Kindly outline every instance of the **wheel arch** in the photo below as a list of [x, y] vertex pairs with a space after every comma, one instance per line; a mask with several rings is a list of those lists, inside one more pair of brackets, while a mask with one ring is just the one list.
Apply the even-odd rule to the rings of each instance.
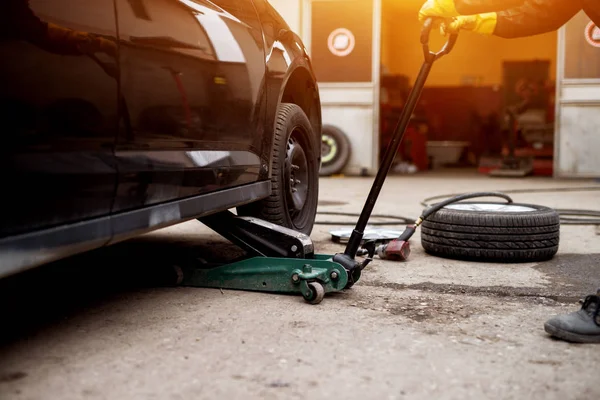
[[318, 89], [316, 83], [308, 69], [303, 66], [297, 66], [284, 82], [278, 105], [285, 103], [290, 103], [298, 105], [304, 112], [307, 116], [309, 120], [315, 136], [315, 140], [319, 143], [322, 130], [322, 124], [321, 107]]
[[[310, 58], [299, 36], [287, 28], [282, 28], [274, 36], [266, 38], [266, 86], [267, 110], [265, 130], [271, 130], [264, 139], [264, 144], [273, 139], [278, 109], [283, 103], [290, 103], [299, 106], [307, 116], [314, 134], [315, 145], [319, 146], [321, 140], [322, 124], [322, 116], [320, 96], [316, 77], [313, 70]], [[321, 162], [320, 153], [317, 154], [319, 166]], [[271, 142], [264, 149], [270, 148]], [[273, 160], [269, 160], [269, 165]]]

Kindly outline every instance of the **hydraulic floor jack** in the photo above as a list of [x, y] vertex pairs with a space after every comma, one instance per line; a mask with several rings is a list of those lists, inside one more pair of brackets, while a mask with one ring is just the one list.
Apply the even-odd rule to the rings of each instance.
[[[178, 272], [178, 283], [187, 286], [219, 288], [282, 293], [300, 293], [306, 301], [312, 304], [320, 303], [326, 293], [339, 291], [352, 287], [360, 278], [362, 270], [373, 260], [375, 249], [373, 245], [362, 260], [355, 259], [363, 240], [364, 232], [383, 185], [434, 62], [451, 51], [457, 39], [457, 34], [450, 35], [448, 41], [438, 53], [429, 50], [429, 38], [433, 25], [433, 20], [428, 18], [425, 22], [420, 38], [424, 55], [424, 61], [402, 113], [355, 228], [352, 233], [344, 252], [333, 255], [316, 254], [310, 236], [255, 218], [247, 217], [239, 217], [228, 211], [198, 219], [210, 228], [246, 251], [248, 257], [232, 263], [212, 268], [183, 266]], [[415, 226], [409, 226], [403, 235], [408, 237], [414, 232]]]

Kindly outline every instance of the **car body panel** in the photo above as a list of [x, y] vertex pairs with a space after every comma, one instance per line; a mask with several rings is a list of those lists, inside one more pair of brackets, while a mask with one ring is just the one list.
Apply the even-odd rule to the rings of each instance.
[[[313, 71], [309, 55], [300, 37], [290, 29], [281, 16], [266, 0], [253, 0], [262, 24], [265, 45], [267, 72], [266, 80], [267, 102], [267, 112], [265, 126], [273, 130], [265, 136], [265, 141], [273, 137], [278, 105], [285, 102], [297, 103], [308, 116], [312, 126], [318, 149], [320, 147], [322, 122], [320, 100], [318, 89], [316, 85], [317, 81]], [[293, 91], [296, 96], [288, 95]], [[294, 85], [294, 90], [288, 90]], [[270, 148], [270, 142], [266, 146]]]
[[[120, 42], [122, 111], [129, 116], [122, 121], [116, 148], [119, 176], [117, 197], [112, 211], [120, 212], [257, 181], [260, 168], [260, 150], [253, 146], [258, 127], [263, 125], [264, 116], [253, 112], [259, 108], [261, 87], [265, 73], [264, 52], [258, 19], [251, 2], [235, 2], [247, 5], [242, 9], [222, 9], [217, 4], [202, 0], [116, 0]], [[226, 165], [215, 167], [206, 163], [196, 163], [208, 151], [232, 151], [238, 154]]]
[[144, 208], [78, 222], [0, 239], [0, 278], [7, 276], [72, 255], [122, 241], [153, 230], [159, 229], [241, 205], [269, 196], [271, 189], [270, 181], [263, 181], [191, 197]]
[[68, 0], [45, 1], [37, 0], [3, 0], [0, 5], [0, 101], [0, 112], [7, 131], [0, 150], [0, 178], [4, 187], [0, 237], [18, 234], [109, 214], [115, 188], [116, 171], [113, 151], [117, 121], [116, 24], [111, 3], [103, 0], [92, 0], [75, 4]]
[[307, 114], [315, 130], [315, 140], [320, 140], [320, 103], [309, 59], [299, 38], [264, 0], [180, 0], [88, 0], [74, 3], [69, 0], [1, 0], [0, 5], [0, 54], [4, 55], [0, 64], [1, 110], [10, 130], [3, 140], [0, 176], [6, 189], [0, 232], [0, 277], [178, 223], [260, 200], [270, 196], [273, 135], [278, 105], [282, 102], [296, 102]]

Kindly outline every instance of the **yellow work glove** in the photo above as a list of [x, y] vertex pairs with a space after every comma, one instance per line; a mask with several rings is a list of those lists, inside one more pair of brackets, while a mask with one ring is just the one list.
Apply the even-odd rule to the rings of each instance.
[[454, 17], [454, 20], [445, 22], [441, 24], [442, 33], [447, 34], [456, 33], [460, 30], [467, 30], [486, 35], [491, 35], [494, 33], [497, 21], [497, 14], [493, 12], [491, 13], [486, 13], [474, 15]]
[[420, 9], [419, 14], [419, 21], [422, 22], [427, 18], [431, 17], [436, 18], [450, 18], [458, 16], [459, 14], [456, 9], [456, 7], [453, 0], [427, 0]]

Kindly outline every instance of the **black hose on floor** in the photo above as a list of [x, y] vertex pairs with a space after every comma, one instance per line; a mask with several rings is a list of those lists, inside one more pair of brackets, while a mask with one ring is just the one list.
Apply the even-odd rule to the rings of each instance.
[[[523, 193], [527, 194], [532, 193], [545, 193], [568, 192], [597, 191], [600, 191], [600, 186], [594, 186], [590, 187], [578, 187], [554, 188], [532, 189], [512, 189], [499, 191], [497, 192], [503, 193], [507, 193], [516, 194]], [[421, 201], [421, 205], [426, 208], [432, 206], [428, 203], [434, 200], [458, 196], [463, 194], [462, 193], [457, 194], [452, 194], [438, 195], [431, 197], [425, 199]]]
[[[564, 225], [600, 225], [600, 211], [596, 210], [574, 209], [554, 209], [560, 214], [560, 223]], [[600, 191], [600, 186], [593, 186], [591, 187], [569, 187], [555, 188], [533, 189], [513, 189], [500, 191], [500, 193], [522, 194], [541, 193], [577, 192], [590, 191]], [[461, 194], [447, 194], [445, 195], [439, 195], [427, 198], [420, 203], [423, 207], [430, 208], [433, 206], [429, 203], [433, 201], [450, 197], [452, 198], [448, 201], [452, 204], [455, 197], [463, 195]], [[581, 218], [583, 217], [592, 217], [590, 218]], [[436, 209], [438, 204], [435, 203]]]
[[424, 220], [430, 215], [448, 205], [456, 203], [463, 200], [475, 198], [486, 197], [497, 197], [504, 198], [509, 203], [513, 203], [512, 198], [505, 194], [500, 192], [475, 192], [473, 193], [461, 194], [453, 195], [452, 198], [430, 206], [428, 206], [419, 219]]
[[[600, 191], [600, 186], [592, 187], [579, 187], [557, 188], [535, 189], [514, 189], [495, 192], [484, 192], [438, 195], [424, 199], [420, 204], [426, 209], [420, 219], [421, 221], [434, 212], [450, 204], [471, 198], [484, 197], [500, 197], [506, 199], [508, 203], [514, 202], [506, 193], [527, 193], [547, 193], [587, 191]], [[561, 218], [560, 223], [566, 225], [600, 225], [600, 211], [594, 210], [572, 209], [556, 209]], [[376, 226], [390, 226], [411, 225], [417, 222], [410, 218], [399, 216], [377, 214], [373, 214], [371, 218], [378, 218], [391, 219], [391, 221], [377, 221], [369, 222], [369, 225]], [[359, 217], [360, 213], [317, 211], [318, 215], [328, 215], [354, 217]], [[315, 221], [315, 225], [355, 225], [356, 221]], [[430, 204], [431, 200], [448, 199], [439, 203]]]
[[[600, 211], [592, 210], [587, 210], [579, 209], [581, 210], [569, 209], [556, 209], [560, 216], [560, 220], [561, 224], [566, 225], [600, 225]], [[591, 218], [570, 218], [566, 216], [587, 217], [593, 217]]]
[[[407, 225], [414, 224], [416, 220], [405, 217], [390, 215], [376, 214], [372, 214], [370, 218], [378, 218], [389, 219], [393, 221], [370, 221], [368, 225], [375, 226], [392, 226]], [[317, 211], [317, 215], [328, 215], [337, 216], [354, 217], [358, 218], [361, 214], [359, 213], [339, 212]], [[356, 225], [356, 220], [352, 221], [315, 221], [316, 225]]]

